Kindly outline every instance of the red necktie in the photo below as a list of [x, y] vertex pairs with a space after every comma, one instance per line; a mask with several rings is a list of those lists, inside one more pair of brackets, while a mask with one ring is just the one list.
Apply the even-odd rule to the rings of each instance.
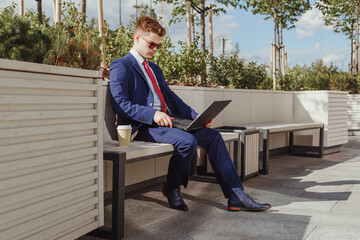
[[159, 88], [154, 75], [150, 69], [148, 65], [146, 60], [144, 60], [143, 64], [147, 73], [151, 80], [153, 87], [155, 91], [159, 97], [161, 102], [161, 108], [162, 112], [165, 112], [165, 101], [160, 89]]

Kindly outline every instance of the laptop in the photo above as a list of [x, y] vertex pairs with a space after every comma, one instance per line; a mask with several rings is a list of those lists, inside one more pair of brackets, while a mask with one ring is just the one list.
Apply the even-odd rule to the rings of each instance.
[[196, 119], [192, 120], [178, 116], [173, 116], [174, 120], [173, 121], [173, 126], [180, 129], [187, 131], [190, 131], [198, 129], [205, 127], [208, 122], [216, 117], [232, 100], [222, 100], [220, 101], [213, 101], [201, 114], [200, 113]]

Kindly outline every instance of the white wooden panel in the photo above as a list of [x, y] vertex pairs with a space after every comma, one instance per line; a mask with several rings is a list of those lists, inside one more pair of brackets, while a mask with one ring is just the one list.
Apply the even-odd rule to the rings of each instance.
[[37, 119], [35, 120], [43, 119], [56, 118], [54, 119], [63, 118], [85, 117], [93, 116], [97, 116], [97, 110], [68, 110], [66, 111], [38, 111], [22, 112], [24, 111], [18, 112], [0, 112], [0, 121], [26, 120], [30, 120]]
[[49, 74], [69, 76], [80, 77], [96, 78], [100, 78], [101, 75], [97, 72], [89, 70], [83, 70], [74, 68], [62, 67], [55, 66], [35, 63], [15, 61], [11, 60], [1, 59], [0, 64], [0, 70], [9, 70], [19, 72], [30, 72], [45, 73]]
[[16, 138], [6, 138], [8, 139], [1, 138], [0, 141], [0, 145], [12, 145], [25, 143], [33, 141], [34, 142], [45, 141], [63, 138], [70, 138], [76, 136], [87, 136], [91, 135], [95, 133], [95, 129], [84, 129], [86, 130], [69, 131], [52, 134], [35, 135], [31, 136], [30, 135]]
[[246, 136], [246, 140], [245, 159], [245, 177], [251, 174], [258, 172], [259, 166], [258, 168], [259, 160], [258, 162], [259, 156], [259, 134], [252, 134]]
[[68, 90], [55, 90], [41, 89], [21, 88], [9, 88], [1, 87], [0, 90], [0, 95], [8, 95], [13, 96], [18, 95], [39, 96], [66, 96], [87, 97], [93, 97], [93, 91], [88, 91], [72, 90], [74, 91]]
[[53, 134], [57, 134], [62, 132], [73, 131], [88, 129], [94, 129], [98, 126], [96, 122], [91, 122], [93, 123], [71, 124], [66, 124], [51, 126], [34, 127], [30, 127], [24, 128], [20, 126], [18, 128], [8, 129], [0, 129], [0, 138], [21, 137], [29, 135], [32, 136], [32, 135]]
[[[78, 190], [75, 195], [73, 191], [62, 195], [39, 202], [33, 204], [25, 207], [21, 209], [16, 209], [12, 211], [9, 211], [3, 214], [4, 218], [1, 222], [0, 227], [0, 231], [10, 227], [13, 227], [20, 223], [26, 222], [32, 219], [49, 214], [49, 213], [60, 210], [63, 208], [70, 207], [77, 203], [82, 202], [81, 205], [85, 204], [82, 201], [87, 200], [93, 201], [96, 200], [94, 193], [97, 187], [96, 185], [92, 185], [85, 188]], [[97, 202], [95, 201], [94, 204]]]
[[[19, 207], [23, 207], [30, 204], [46, 199], [52, 196], [56, 196], [58, 191], [64, 189], [64, 191], [75, 183], [79, 184], [87, 181], [96, 179], [99, 176], [95, 173], [89, 173], [85, 174], [81, 171], [79, 171], [82, 175], [74, 177], [71, 177], [62, 181], [55, 182], [51, 183], [47, 183], [46, 185], [38, 187], [35, 189], [22, 190], [22, 191], [11, 194], [6, 193], [0, 197], [5, 200], [0, 203], [0, 208], [5, 207], [10, 210]], [[76, 174], [71, 174], [74, 175]]]
[[24, 104], [28, 105], [33, 104], [41, 104], [45, 103], [50, 104], [63, 104], [84, 103], [96, 103], [98, 98], [94, 97], [72, 97], [74, 96], [66, 97], [59, 96], [55, 98], [47, 96], [26, 96], [6, 95], [0, 95], [0, 102], [3, 104]]
[[21, 79], [38, 80], [42, 80], [59, 82], [70, 83], [92, 84], [96, 81], [94, 78], [80, 77], [73, 76], [59, 75], [54, 75], [50, 73], [41, 73], [31, 72], [31, 74], [25, 72], [0, 70], [1, 72], [1, 77], [11, 79]]
[[64, 152], [82, 149], [86, 149], [89, 148], [94, 147], [94, 143], [90, 141], [91, 142], [87, 142], [69, 145], [59, 146], [55, 148], [49, 148], [38, 150], [39, 151], [27, 152], [15, 153], [11, 155], [1, 156], [1, 160], [0, 162], [7, 162], [27, 159], [29, 158], [36, 157], [45, 156], [53, 154], [59, 154]]
[[75, 118], [51, 118], [47, 119], [31, 120], [25, 120], [5, 121], [0, 121], [1, 124], [0, 129], [9, 128], [27, 127], [44, 126], [54, 125], [61, 124], [82, 123], [90, 123], [94, 121], [94, 117], [79, 117]]
[[[1, 179], [13, 178], [18, 176], [21, 175], [33, 174], [37, 172], [48, 170], [68, 165], [75, 164], [82, 162], [89, 161], [94, 159], [94, 155], [89, 153], [83, 156], [74, 157], [67, 159], [61, 159], [61, 161], [54, 161], [48, 164], [43, 164], [36, 167], [27, 168], [25, 167], [19, 166], [21, 165], [21, 161], [16, 161], [18, 168], [18, 169], [12, 171], [10, 170], [1, 174]], [[27, 162], [29, 162], [27, 158]], [[54, 155], [57, 156], [57, 154]]]
[[75, 83], [69, 82], [65, 84], [63, 82], [57, 81], [58, 82], [52, 81], [39, 80], [21, 79], [11, 79], [11, 80], [0, 77], [0, 87], [4, 87], [11, 88], [9, 87], [18, 88], [21, 86], [21, 88], [42, 89], [49, 89], [60, 90], [60, 89], [73, 91], [78, 90], [84, 91], [91, 90], [93, 91], [97, 90], [97, 86], [93, 84], [85, 84]]
[[26, 159], [22, 159], [17, 161], [13, 161], [2, 163], [0, 163], [0, 179], [2, 178], [2, 174], [5, 174], [6, 172], [17, 171], [15, 170], [25, 169], [42, 166], [45, 166], [52, 163], [66, 162], [67, 160], [71, 160], [82, 157], [87, 155], [91, 155], [96, 154], [97, 150], [94, 146], [93, 148], [88, 148], [77, 150], [66, 152], [52, 154], [48, 154], [44, 156], [30, 158]]
[[36, 142], [4, 146], [0, 146], [0, 156], [9, 154], [13, 154], [23, 152], [34, 151], [43, 149], [48, 148], [55, 148], [59, 146], [69, 145], [73, 144], [77, 144], [87, 142], [95, 141], [98, 137], [95, 135], [88, 135], [90, 136], [73, 137], [73, 138], [53, 140]]
[[97, 226], [93, 223], [95, 223], [99, 224], [97, 220], [96, 219], [97, 214], [96, 210], [89, 211], [83, 210], [83, 211], [75, 213], [78, 215], [70, 215], [71, 219], [67, 217], [61, 220], [68, 220], [61, 223], [59, 219], [59, 224], [46, 229], [46, 230], [40, 233], [35, 234], [27, 239], [31, 240], [44, 239], [45, 239], [49, 236], [52, 239], [56, 239], [64, 235], [64, 230], [71, 232], [75, 227], [88, 225]]
[[42, 104], [44, 103], [27, 105], [21, 104], [8, 104], [4, 105], [0, 103], [0, 111], [3, 112], [9, 112], [30, 111], [45, 111], [50, 110], [48, 111], [59, 110], [90, 110], [94, 109], [94, 104], [92, 103], [86, 103], [58, 104]]
[[59, 167], [55, 169], [37, 172], [32, 174], [24, 175], [10, 179], [2, 180], [2, 184], [0, 187], [0, 191], [5, 189], [18, 187], [19, 186], [23, 189], [31, 184], [31, 187], [36, 187], [36, 185], [42, 185], [46, 180], [50, 178], [53, 180], [58, 176], [62, 177], [66, 174], [77, 171], [90, 168], [96, 166], [98, 161], [95, 160], [91, 161], [87, 161], [80, 163], [69, 165], [63, 167]]
[[0, 239], [52, 239], [69, 236], [74, 239], [79, 237], [85, 233], [103, 225], [103, 210], [102, 125], [102, 94], [100, 72], [75, 69], [14, 61], [0, 59]]
[[345, 138], [347, 134], [347, 130], [346, 127], [348, 119], [344, 116], [347, 116], [347, 92], [321, 91], [308, 91], [306, 92], [295, 92], [294, 97], [294, 120], [297, 122], [323, 122], [325, 125], [325, 133], [324, 146], [327, 147], [335, 146], [331, 138], [341, 135]]
[[360, 95], [358, 94], [349, 94], [348, 97], [348, 107], [347, 111], [348, 115], [349, 118], [347, 123], [350, 130], [359, 130], [360, 128]]

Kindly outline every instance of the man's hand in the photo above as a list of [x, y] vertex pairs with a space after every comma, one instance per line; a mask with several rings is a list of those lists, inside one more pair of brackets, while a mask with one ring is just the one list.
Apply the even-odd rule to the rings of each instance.
[[175, 119], [171, 117], [165, 113], [160, 111], [156, 111], [153, 118], [154, 122], [158, 124], [159, 126], [163, 126], [164, 127], [169, 126], [171, 128], [173, 127], [172, 120]]
[[214, 122], [214, 119], [211, 120], [207, 123], [205, 127], [208, 128], [210, 128]]

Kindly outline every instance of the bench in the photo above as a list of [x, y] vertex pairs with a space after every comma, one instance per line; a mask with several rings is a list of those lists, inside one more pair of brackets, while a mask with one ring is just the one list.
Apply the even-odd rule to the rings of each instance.
[[[262, 167], [259, 173], [264, 174], [268, 174], [269, 168], [269, 137], [271, 134], [284, 133], [289, 133], [289, 155], [305, 156], [323, 158], [324, 133], [324, 123], [268, 123], [266, 124], [247, 125], [246, 128], [253, 128], [258, 130], [262, 133], [263, 137]], [[316, 149], [316, 153], [311, 153], [304, 150], [297, 152], [294, 151], [294, 132], [298, 131], [309, 130], [311, 129], [319, 129], [319, 145]]]
[[[113, 162], [112, 187], [112, 225], [111, 229], [102, 228], [92, 231], [89, 235], [111, 239], [122, 239], [124, 236], [124, 216], [125, 212], [124, 208], [125, 194], [125, 165], [131, 163], [142, 161], [162, 156], [172, 155], [174, 151], [174, 147], [170, 144], [145, 142], [141, 141], [132, 141], [129, 146], [118, 146], [118, 140], [112, 140], [110, 141], [104, 141], [103, 152], [103, 159], [108, 160]], [[234, 149], [233, 160], [236, 167], [238, 163], [238, 155], [239, 135], [236, 133], [221, 133], [225, 143], [232, 142], [234, 143]], [[198, 176], [195, 171], [191, 171], [192, 175], [197, 177], [191, 179], [203, 181], [209, 181], [209, 176]], [[196, 161], [194, 161], [196, 165]]]

